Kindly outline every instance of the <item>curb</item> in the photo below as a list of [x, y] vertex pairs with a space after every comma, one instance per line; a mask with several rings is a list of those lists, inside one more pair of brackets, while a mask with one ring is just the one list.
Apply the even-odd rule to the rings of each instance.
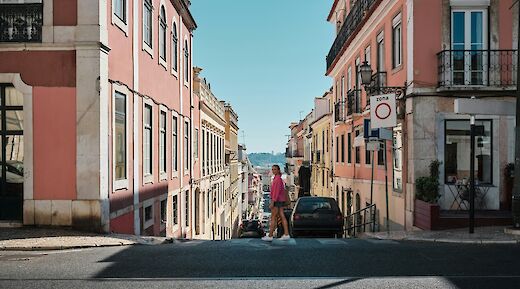
[[411, 237], [399, 239], [395, 238], [386, 238], [379, 236], [368, 236], [364, 239], [386, 240], [401, 241], [428, 242], [435, 243], [442, 243], [465, 244], [520, 244], [520, 240], [483, 240], [479, 239], [475, 240], [459, 239], [447, 239], [443, 238], [439, 239], [434, 239], [415, 237]]
[[96, 244], [92, 245], [88, 245], [56, 246], [45, 246], [39, 247], [41, 246], [29, 247], [0, 247], [0, 251], [47, 251], [66, 250], [79, 249], [92, 248], [115, 247], [129, 246], [136, 245], [143, 245], [139, 243], [126, 244], [122, 243], [119, 244], [106, 244], [100, 245]]

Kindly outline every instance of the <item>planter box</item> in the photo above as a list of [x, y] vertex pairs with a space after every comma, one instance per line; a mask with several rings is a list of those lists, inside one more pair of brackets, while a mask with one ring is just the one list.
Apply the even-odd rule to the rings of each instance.
[[414, 226], [415, 226], [424, 230], [434, 230], [438, 229], [438, 227], [440, 216], [440, 208], [438, 204], [431, 204], [417, 199], [415, 200], [414, 215]]

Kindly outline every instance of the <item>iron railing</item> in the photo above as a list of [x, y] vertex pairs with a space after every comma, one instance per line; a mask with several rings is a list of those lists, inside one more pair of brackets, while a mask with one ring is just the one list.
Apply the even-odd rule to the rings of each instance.
[[0, 42], [42, 42], [43, 9], [43, 3], [33, 3], [31, 4], [0, 4]]
[[347, 101], [343, 100], [344, 101], [340, 101], [335, 104], [335, 122], [339, 122], [344, 121], [346, 120], [347, 112]]
[[370, 231], [375, 232], [376, 230], [376, 204], [370, 204], [364, 208], [346, 216], [345, 219], [344, 236], [355, 236], [357, 233], [366, 231], [366, 226], [371, 225]]
[[373, 9], [380, 0], [357, 0], [355, 4], [352, 7], [349, 13], [345, 19], [341, 28], [337, 35], [335, 40], [326, 58], [327, 70], [330, 68], [336, 58], [340, 53], [344, 45], [357, 29], [359, 26], [367, 16], [369, 11]]
[[454, 87], [471, 89], [476, 86], [500, 88], [503, 89], [507, 88], [516, 89], [517, 58], [518, 54], [517, 50], [443, 50], [437, 54], [438, 62], [438, 88], [449, 88]]
[[361, 103], [361, 90], [359, 89], [352, 89], [347, 92], [347, 115], [351, 115], [354, 113], [360, 113], [362, 112]]

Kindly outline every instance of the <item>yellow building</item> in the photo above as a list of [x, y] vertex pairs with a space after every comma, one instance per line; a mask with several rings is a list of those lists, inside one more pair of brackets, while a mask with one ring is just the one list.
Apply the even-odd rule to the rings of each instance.
[[331, 92], [327, 92], [321, 97], [315, 99], [314, 118], [314, 122], [310, 125], [312, 138], [311, 147], [312, 154], [311, 167], [311, 195], [316, 196], [332, 197], [332, 183], [333, 179], [332, 166], [332, 128], [331, 124], [332, 118]]

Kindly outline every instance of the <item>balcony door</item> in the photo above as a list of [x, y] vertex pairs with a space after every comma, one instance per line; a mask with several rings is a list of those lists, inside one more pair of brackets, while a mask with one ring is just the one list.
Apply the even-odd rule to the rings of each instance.
[[460, 10], [454, 9], [452, 12], [452, 51], [451, 59], [452, 63], [452, 80], [454, 85], [474, 85], [479, 86], [487, 84], [487, 60], [488, 58], [486, 36], [487, 38], [487, 10], [483, 9]]

